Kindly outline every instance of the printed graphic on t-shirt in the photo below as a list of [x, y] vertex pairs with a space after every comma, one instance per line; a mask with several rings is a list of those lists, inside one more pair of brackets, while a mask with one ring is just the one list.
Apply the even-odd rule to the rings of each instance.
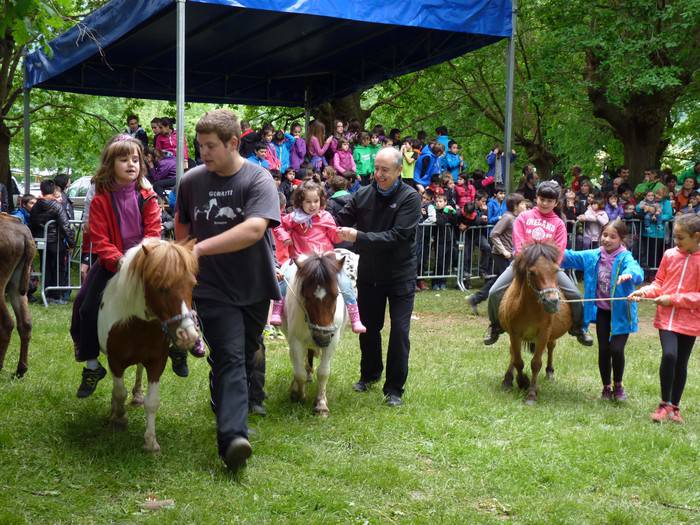
[[598, 288], [605, 294], [609, 294], [611, 277], [611, 273], [601, 264], [598, 269]]
[[244, 211], [239, 207], [235, 207], [227, 206], [223, 197], [214, 197], [215, 194], [226, 193], [232, 196], [232, 191], [220, 192], [210, 190], [209, 195], [210, 199], [206, 204], [194, 207], [194, 221], [205, 220], [216, 225], [229, 225], [244, 221]]

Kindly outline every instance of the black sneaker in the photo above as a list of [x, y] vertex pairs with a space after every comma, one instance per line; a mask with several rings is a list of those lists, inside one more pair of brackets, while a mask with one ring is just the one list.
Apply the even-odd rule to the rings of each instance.
[[483, 340], [483, 344], [488, 346], [494, 344], [498, 341], [501, 331], [496, 325], [490, 324]]
[[249, 414], [263, 417], [266, 416], [266, 410], [262, 402], [249, 402]]
[[82, 380], [77, 392], [77, 398], [85, 398], [91, 395], [95, 390], [98, 382], [105, 377], [107, 372], [105, 368], [100, 365], [98, 366], [100, 367], [94, 370], [86, 368], [83, 368], [82, 375]]
[[172, 370], [177, 376], [185, 378], [189, 376], [189, 370], [187, 362], [187, 352], [171, 349], [169, 353], [172, 363]]
[[235, 437], [229, 444], [223, 458], [225, 463], [230, 470], [234, 472], [238, 471], [242, 467], [246, 465], [247, 459], [252, 455], [252, 448], [248, 440], [243, 437]]
[[384, 401], [387, 406], [392, 407], [397, 407], [402, 405], [403, 403], [401, 397], [397, 395], [393, 394], [389, 394], [385, 396]]
[[353, 384], [353, 390], [357, 392], [367, 392], [372, 384], [376, 383], [378, 381], [368, 381], [360, 379], [359, 381]]
[[593, 338], [587, 331], [581, 330], [571, 330], [569, 335], [575, 336], [578, 342], [584, 346], [593, 346], [594, 342]]

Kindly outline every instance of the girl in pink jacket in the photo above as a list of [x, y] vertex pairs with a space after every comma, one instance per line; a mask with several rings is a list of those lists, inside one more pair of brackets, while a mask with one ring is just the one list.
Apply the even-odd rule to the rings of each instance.
[[657, 308], [654, 325], [659, 330], [662, 353], [660, 368], [661, 402], [658, 407], [651, 415], [652, 421], [657, 422], [668, 420], [678, 423], [683, 423], [679, 407], [687, 376], [687, 365], [696, 337], [700, 335], [700, 241], [700, 217], [696, 214], [685, 214], [676, 218], [673, 233], [676, 246], [665, 252], [653, 283], [630, 294], [629, 298], [638, 301], [641, 297], [654, 298]]
[[[298, 187], [292, 195], [293, 211], [282, 217], [280, 226], [273, 230], [275, 237], [285, 245], [289, 247], [290, 257], [294, 259], [303, 254], [322, 253], [334, 250], [334, 245], [340, 242], [337, 233], [337, 226], [331, 214], [325, 210], [326, 194], [321, 185], [311, 180], [307, 180]], [[350, 279], [342, 268], [338, 275], [338, 284], [347, 308], [353, 332], [358, 333], [365, 333], [366, 329], [360, 319], [356, 296]], [[282, 324], [282, 316], [284, 309], [284, 298], [286, 294], [287, 280], [283, 278], [279, 283], [282, 300], [273, 301], [273, 308], [269, 323], [277, 327]]]
[[[513, 256], [517, 255], [525, 245], [535, 242], [555, 244], [560, 250], [559, 264], [562, 261], [567, 243], [567, 233], [565, 224], [556, 211], [561, 195], [561, 188], [557, 182], [549, 180], [539, 183], [536, 192], [536, 207], [520, 214], [513, 224], [512, 238], [513, 242]], [[499, 277], [489, 291], [488, 310], [490, 323], [483, 341], [485, 345], [492, 345], [497, 341], [502, 330], [498, 317], [498, 312], [501, 300], [506, 291], [511, 284], [514, 276], [511, 264]], [[593, 339], [586, 329], [581, 302], [571, 302], [570, 306], [572, 318], [572, 325], [569, 333], [577, 338], [578, 342], [586, 346], [592, 346]], [[564, 271], [560, 270], [557, 276], [557, 284], [567, 300], [580, 300], [581, 296], [577, 287]]]
[[340, 138], [338, 141], [338, 148], [333, 157], [333, 166], [337, 172], [341, 175], [345, 174], [347, 172], [356, 172], [356, 165], [353, 158], [353, 154], [350, 150], [349, 142], [344, 138]]

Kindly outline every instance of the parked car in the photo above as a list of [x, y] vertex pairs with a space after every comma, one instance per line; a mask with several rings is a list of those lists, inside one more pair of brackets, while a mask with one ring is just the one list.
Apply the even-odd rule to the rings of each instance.
[[84, 199], [91, 185], [92, 176], [84, 176], [72, 181], [66, 192], [66, 193], [73, 202], [75, 209], [82, 209], [84, 204]]

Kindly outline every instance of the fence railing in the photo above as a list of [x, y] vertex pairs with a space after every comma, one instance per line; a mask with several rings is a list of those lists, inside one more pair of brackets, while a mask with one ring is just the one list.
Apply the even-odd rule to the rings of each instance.
[[[432, 284], [446, 284], [447, 279], [454, 279], [459, 289], [465, 292], [477, 279], [486, 279], [494, 275], [489, 237], [492, 225], [473, 226], [461, 231], [449, 225], [428, 225], [420, 224], [417, 228], [416, 240], [417, 250], [417, 279], [430, 280]], [[35, 239], [39, 254], [40, 268], [31, 275], [39, 278], [39, 289], [44, 306], [48, 305], [47, 292], [66, 292], [80, 289], [82, 282], [80, 267], [82, 259], [83, 224], [80, 220], [69, 221], [75, 232], [76, 243], [72, 249], [60, 247], [62, 241], [59, 236], [55, 247], [47, 247], [48, 230], [56, 221], [48, 221], [44, 228], [44, 237]], [[627, 247], [645, 271], [652, 272], [657, 270], [664, 251], [672, 246], [672, 220], [665, 223], [663, 238], [645, 236], [644, 220], [635, 219], [626, 221], [628, 228]], [[598, 247], [597, 241], [589, 243], [585, 234], [584, 223], [580, 221], [567, 221], [569, 236], [568, 248], [578, 250]], [[46, 282], [48, 277], [58, 276], [51, 282]], [[50, 264], [55, 266], [47, 272]], [[572, 271], [572, 278], [577, 278]]]

